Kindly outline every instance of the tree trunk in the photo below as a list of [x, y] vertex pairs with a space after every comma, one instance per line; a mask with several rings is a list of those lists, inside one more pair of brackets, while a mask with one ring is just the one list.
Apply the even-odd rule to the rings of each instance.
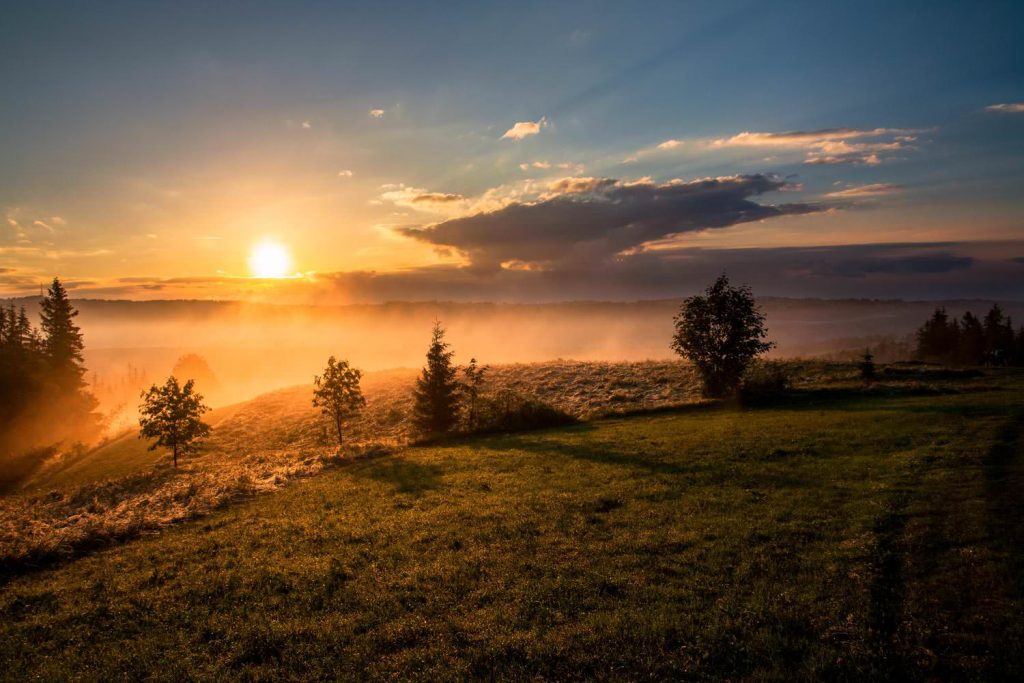
[[178, 461], [178, 449], [177, 445], [175, 445], [172, 450], [173, 456], [173, 466], [176, 470], [177, 467]]
[[335, 418], [336, 429], [337, 433], [339, 448], [339, 453], [342, 446], [343, 439], [342, 426], [342, 420], [339, 418]]

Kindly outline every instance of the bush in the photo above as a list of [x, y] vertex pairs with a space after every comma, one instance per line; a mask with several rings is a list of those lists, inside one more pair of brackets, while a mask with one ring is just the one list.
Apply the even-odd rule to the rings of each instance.
[[546, 428], [576, 423], [575, 417], [538, 399], [507, 390], [503, 390], [491, 397], [481, 398], [477, 423], [474, 433], [523, 431]]
[[753, 365], [745, 372], [740, 388], [739, 395], [740, 401], [745, 404], [764, 404], [780, 398], [790, 389], [791, 380], [788, 369], [780, 363], [770, 362], [762, 362]]

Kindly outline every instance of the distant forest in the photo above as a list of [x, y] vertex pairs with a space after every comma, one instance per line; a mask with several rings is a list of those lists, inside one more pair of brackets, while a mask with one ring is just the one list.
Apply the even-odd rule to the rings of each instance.
[[986, 365], [995, 366], [1024, 366], [1024, 325], [1015, 331], [1010, 317], [1006, 316], [998, 305], [994, 305], [983, 318], [979, 318], [970, 311], [966, 311], [960, 319], [950, 316], [944, 308], [937, 308], [932, 315], [917, 332], [917, 357], [921, 360], [946, 364], [970, 366]]

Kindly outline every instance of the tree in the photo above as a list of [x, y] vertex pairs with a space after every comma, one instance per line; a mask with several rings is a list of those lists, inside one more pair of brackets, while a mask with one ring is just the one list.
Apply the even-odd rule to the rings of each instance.
[[431, 342], [427, 354], [427, 363], [416, 383], [414, 394], [413, 423], [419, 432], [426, 435], [433, 435], [447, 432], [455, 425], [458, 414], [458, 398], [459, 384], [456, 379], [457, 369], [452, 362], [454, 352], [449, 350], [450, 345], [444, 341], [444, 330], [439, 321], [434, 323]]
[[944, 308], [937, 308], [931, 318], [916, 332], [917, 344], [917, 355], [919, 359], [924, 360], [947, 362], [951, 361], [958, 347], [960, 332], [959, 326], [955, 319], [951, 320]]
[[463, 370], [463, 389], [466, 399], [466, 427], [469, 432], [475, 430], [478, 424], [479, 418], [478, 404], [488, 366], [479, 367], [475, 358], [471, 358], [470, 362]]
[[323, 375], [314, 377], [315, 388], [312, 402], [315, 407], [319, 407], [324, 415], [331, 419], [336, 429], [339, 447], [343, 441], [343, 423], [345, 418], [360, 411], [366, 403], [360, 388], [361, 371], [351, 367], [346, 360], [336, 361], [335, 357], [331, 355]]
[[186, 353], [177, 360], [172, 370], [171, 374], [184, 380], [192, 379], [205, 396], [216, 404], [223, 393], [221, 384], [205, 358], [195, 353]]
[[869, 349], [866, 348], [861, 361], [858, 365], [862, 379], [869, 381], [875, 379], [876, 373], [876, 367], [874, 361], [874, 356]]
[[84, 343], [80, 328], [73, 322], [79, 313], [72, 305], [62, 284], [56, 276], [41, 303], [41, 319], [43, 352], [49, 365], [55, 381], [65, 388], [81, 389], [85, 387], [83, 357]]
[[674, 317], [675, 331], [671, 348], [694, 364], [703, 381], [705, 395], [712, 397], [725, 397], [737, 388], [745, 371], [754, 358], [774, 347], [774, 342], [763, 341], [766, 336], [765, 318], [760, 311], [748, 286], [733, 287], [724, 273], [702, 294], [685, 299], [678, 315]]
[[157, 439], [148, 449], [153, 450], [159, 447], [170, 449], [173, 455], [173, 465], [177, 466], [179, 456], [197, 451], [201, 439], [209, 435], [210, 427], [201, 420], [202, 415], [210, 409], [202, 403], [202, 396], [194, 391], [194, 383], [191, 379], [181, 386], [172, 374], [162, 386], [154, 385], [142, 394], [143, 402], [140, 406], [140, 438]]
[[985, 352], [985, 335], [981, 321], [971, 312], [967, 310], [962, 317], [960, 327], [959, 344], [955, 359], [958, 364], [973, 366], [980, 365], [984, 362]]
[[1011, 319], [1004, 316], [1001, 308], [996, 303], [985, 316], [983, 324], [986, 362], [992, 365], [1006, 365], [1013, 354], [1014, 334]]

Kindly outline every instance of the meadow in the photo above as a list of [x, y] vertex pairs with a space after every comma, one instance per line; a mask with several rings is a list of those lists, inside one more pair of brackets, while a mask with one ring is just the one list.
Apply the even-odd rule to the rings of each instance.
[[[397, 418], [386, 450], [360, 440], [363, 457], [338, 458], [318, 442], [316, 418], [281, 391], [226, 411], [218, 431], [224, 441], [177, 473], [156, 467], [169, 480], [193, 481], [230, 445], [271, 467], [321, 456], [316, 476], [268, 495], [232, 492], [230, 507], [212, 503], [200, 518], [161, 529], [143, 524], [130, 542], [98, 547], [79, 559], [8, 573], [0, 598], [0, 659], [5, 679], [239, 678], [561, 679], [1007, 679], [1024, 667], [1024, 623], [1020, 578], [1024, 563], [1020, 491], [1024, 478], [1024, 375], [1018, 372], [952, 373], [911, 367], [893, 372], [871, 387], [858, 382], [851, 366], [802, 364], [794, 391], [769, 404], [749, 407], [697, 402], [692, 394], [641, 401], [651, 384], [636, 381], [629, 400], [589, 413], [585, 423], [551, 430], [416, 445], [403, 442]], [[85, 489], [151, 475], [148, 469], [93, 482], [84, 459], [65, 483]], [[554, 366], [532, 370], [575, 401], [585, 407], [588, 392], [563, 383]], [[51, 497], [55, 479], [25, 496]]]

